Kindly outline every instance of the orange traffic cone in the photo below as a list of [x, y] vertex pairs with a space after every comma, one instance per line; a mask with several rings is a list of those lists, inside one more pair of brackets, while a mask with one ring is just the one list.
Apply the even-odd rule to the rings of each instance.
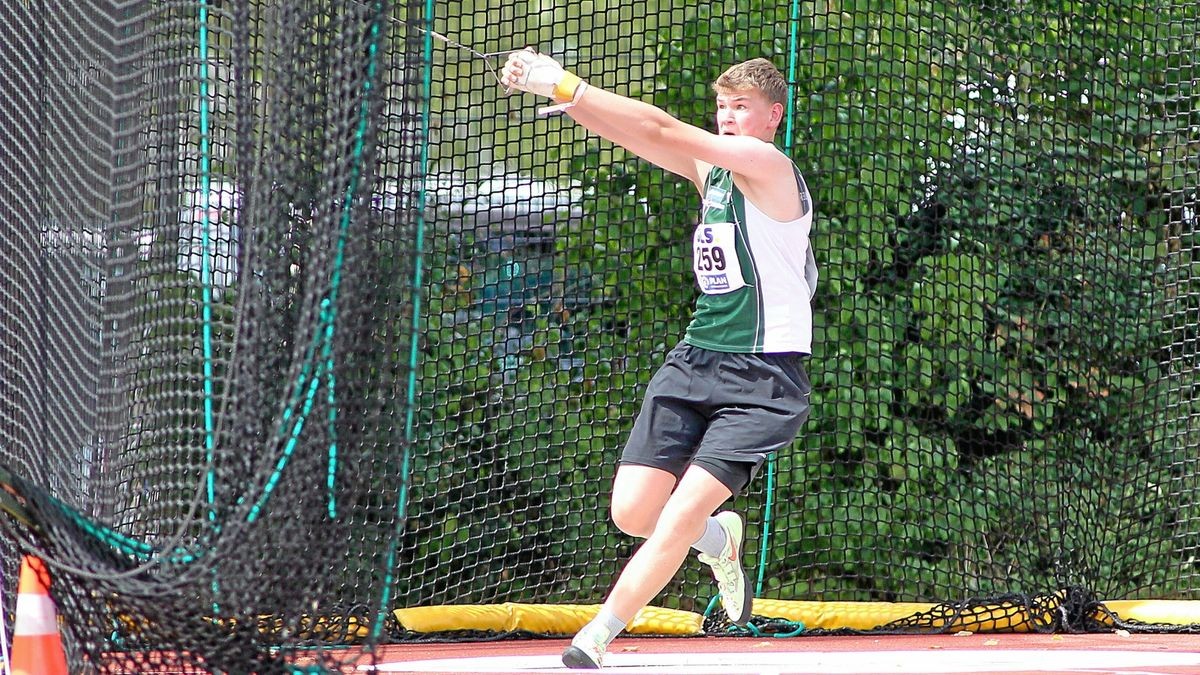
[[11, 675], [64, 675], [68, 673], [65, 654], [58, 629], [55, 605], [49, 595], [50, 576], [43, 562], [34, 556], [26, 555], [23, 559], [20, 576], [11, 655]]

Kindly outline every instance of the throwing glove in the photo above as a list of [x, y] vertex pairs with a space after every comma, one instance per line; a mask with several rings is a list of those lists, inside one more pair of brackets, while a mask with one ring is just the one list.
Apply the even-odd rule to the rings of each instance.
[[584, 90], [582, 79], [566, 70], [550, 56], [538, 53], [531, 48], [510, 53], [504, 69], [504, 84], [511, 87], [550, 98], [559, 103], [570, 103]]

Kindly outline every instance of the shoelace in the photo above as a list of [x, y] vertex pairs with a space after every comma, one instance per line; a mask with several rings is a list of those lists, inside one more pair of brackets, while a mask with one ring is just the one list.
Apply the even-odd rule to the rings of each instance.
[[722, 557], [714, 558], [710, 565], [715, 570], [719, 570], [720, 574], [716, 575], [719, 588], [724, 592], [731, 593], [736, 589], [738, 570], [734, 560]]

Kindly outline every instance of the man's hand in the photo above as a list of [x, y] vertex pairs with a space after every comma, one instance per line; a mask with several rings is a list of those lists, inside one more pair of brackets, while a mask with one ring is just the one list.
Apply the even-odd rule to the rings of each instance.
[[535, 52], [531, 47], [527, 49], [511, 53], [503, 69], [502, 84], [509, 87], [551, 98], [560, 103], [571, 102], [580, 89], [581, 79], [577, 76], [564, 70], [560, 64], [549, 56]]

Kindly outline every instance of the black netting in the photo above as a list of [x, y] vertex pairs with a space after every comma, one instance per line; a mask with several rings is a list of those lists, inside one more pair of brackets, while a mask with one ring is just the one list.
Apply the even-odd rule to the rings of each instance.
[[[766, 55], [788, 76], [792, 102], [778, 140], [802, 170], [818, 204], [813, 239], [822, 275], [815, 301], [812, 418], [734, 504], [748, 519], [747, 562], [762, 598], [927, 602], [935, 608], [882, 631], [945, 630], [962, 622], [1033, 622], [1035, 630], [1110, 629], [1106, 599], [1194, 599], [1200, 590], [1200, 406], [1197, 402], [1200, 308], [1195, 235], [1200, 207], [1200, 13], [1193, 2], [804, 2], [462, 3], [321, 0], [15, 1], [0, 22], [0, 464], [4, 579], [15, 579], [20, 554], [33, 551], [49, 563], [74, 671], [135, 669], [158, 658], [224, 673], [336, 667], [399, 635], [391, 609], [436, 604], [598, 602], [636, 544], [608, 522], [608, 488], [647, 380], [681, 336], [695, 299], [688, 242], [699, 208], [694, 188], [555, 116], [537, 116], [534, 96], [504, 94], [494, 76], [508, 50], [534, 45], [596, 85], [652, 102], [696, 126], [712, 128], [711, 81], [730, 63]], [[690, 561], [655, 603], [703, 613], [715, 591], [705, 569]], [[367, 647], [352, 653], [309, 649], [331, 645]], [[792, 630], [764, 618], [765, 634]]]

